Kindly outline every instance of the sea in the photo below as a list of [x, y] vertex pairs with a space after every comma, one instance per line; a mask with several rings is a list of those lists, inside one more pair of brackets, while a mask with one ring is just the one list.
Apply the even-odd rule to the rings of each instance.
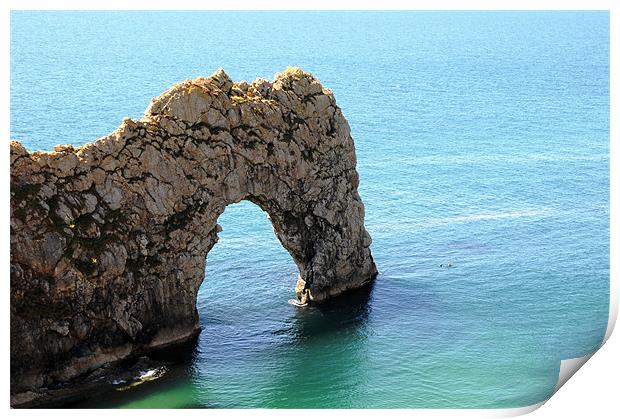
[[550, 398], [556, 385], [561, 360], [593, 353], [602, 344], [608, 321], [610, 278], [610, 120], [609, 13], [596, 11], [248, 12], [133, 12], [12, 11], [10, 21], [10, 135], [31, 150], [51, 150], [55, 144], [86, 144], [117, 129], [123, 117], [140, 118], [150, 100], [178, 81], [209, 75], [222, 66], [233, 80], [270, 79], [290, 65], [313, 73], [334, 95], [352, 131], [372, 253], [380, 273], [372, 286], [319, 306], [296, 307], [286, 302], [293, 297], [297, 270], [292, 258], [279, 244], [266, 213], [249, 201], [228, 206], [221, 218], [220, 240], [208, 255], [206, 273], [197, 301], [202, 331], [196, 340], [161, 357], [162, 372], [156, 380], [138, 380], [135, 386], [115, 385], [70, 406], [119, 408], [497, 408], [527, 406]]

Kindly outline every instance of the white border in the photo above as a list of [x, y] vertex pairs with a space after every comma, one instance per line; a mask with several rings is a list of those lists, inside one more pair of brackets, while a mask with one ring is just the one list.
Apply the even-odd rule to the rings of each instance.
[[[405, 1], [383, 0], [379, 3], [362, 3], [353, 1], [315, 0], [311, 3], [304, 2], [231, 0], [226, 2], [220, 1], [209, 4], [184, 0], [168, 1], [157, 0], [128, 2], [116, 0], [108, 1], [10, 1], [2, 3], [7, 6], [3, 11], [0, 27], [2, 38], [1, 46], [4, 93], [1, 100], [4, 118], [0, 118], [0, 128], [9, 138], [10, 104], [10, 16], [9, 11], [13, 9], [30, 10], [56, 9], [111, 10], [141, 10], [146, 9], [169, 10], [196, 10], [200, 9], [223, 10], [390, 10], [403, 9], [426, 10], [610, 10], [610, 109], [612, 117], [610, 123], [610, 180], [611, 184], [610, 209], [610, 255], [618, 254], [617, 237], [617, 224], [612, 216], [617, 205], [617, 194], [618, 176], [615, 141], [619, 140], [617, 123], [618, 108], [617, 74], [619, 70], [618, 19], [618, 2], [609, 0], [572, 1], [552, 0], [493, 1], [489, 0], [470, 1], [446, 0], [425, 1], [417, 0]], [[618, 372], [618, 358], [620, 342], [615, 338], [610, 349], [608, 344], [600, 351], [605, 354], [605, 364], [597, 363], [598, 371], [584, 367], [588, 373], [581, 380], [591, 379], [588, 383], [568, 384], [548, 404], [555, 410], [549, 414], [573, 413], [585, 407], [600, 412], [596, 417], [610, 417], [617, 412], [617, 404], [610, 389], [617, 388], [617, 377], [608, 375], [609, 371]], [[527, 413], [538, 408], [541, 404], [516, 409], [424, 410], [420, 409], [398, 410], [355, 410], [354, 412], [335, 410], [271, 410], [251, 409], [247, 410], [183, 411], [183, 415], [214, 415], [220, 417], [229, 417], [245, 414], [255, 417], [287, 416], [293, 414], [297, 417], [314, 417], [318, 414], [331, 416], [350, 414], [361, 417], [374, 417], [386, 414], [397, 417], [506, 417]], [[1, 391], [5, 401], [5, 409], [9, 406], [9, 304], [10, 283], [8, 278], [9, 266], [9, 227], [8, 188], [9, 182], [8, 147], [4, 147], [0, 172], [2, 177], [1, 192], [5, 199], [0, 207], [2, 244], [1, 272], [5, 272], [5, 279], [2, 283], [3, 295], [7, 303], [3, 320], [3, 339], [5, 354], [0, 373], [4, 380]], [[610, 337], [615, 325], [618, 309], [618, 270], [614, 260], [610, 258], [610, 291], [611, 297], [609, 318], [605, 341]], [[84, 415], [82, 410], [53, 410], [44, 412], [33, 410], [9, 410], [10, 414], [16, 416], [44, 415], [59, 416]], [[566, 381], [586, 360], [565, 361], [560, 381]], [[88, 416], [108, 416], [109, 411], [97, 410], [88, 410]], [[168, 413], [164, 410], [150, 410], [148, 416], [163, 417]], [[139, 412], [125, 410], [115, 410], [114, 415], [134, 415]], [[560, 406], [554, 400], [561, 395], [564, 405]], [[597, 406], [587, 406], [587, 400], [596, 400]], [[547, 413], [545, 408], [535, 413], [541, 417]], [[564, 397], [569, 391], [580, 392], [569, 397]], [[600, 394], [609, 395], [601, 399]]]

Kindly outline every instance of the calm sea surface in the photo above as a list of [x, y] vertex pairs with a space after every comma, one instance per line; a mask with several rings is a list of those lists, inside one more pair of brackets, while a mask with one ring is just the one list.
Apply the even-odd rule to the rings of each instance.
[[180, 80], [209, 75], [222, 66], [234, 80], [268, 78], [292, 64], [311, 72], [333, 91], [355, 137], [367, 228], [373, 238], [372, 250], [380, 273], [373, 288], [322, 307], [296, 308], [286, 303], [294, 294], [296, 266], [277, 240], [265, 213], [248, 201], [228, 207], [218, 222], [225, 228], [208, 258], [206, 278], [199, 292], [198, 306], [203, 330], [196, 342], [175, 353], [178, 363], [161, 378], [122, 392], [112, 389], [78, 405], [86, 407], [510, 407], [534, 404], [552, 395], [561, 360], [590, 354], [602, 343], [608, 316], [609, 278], [609, 14], [601, 12], [241, 13], [225, 12], [12, 12], [11, 17], [11, 136], [32, 149], [50, 149], [57, 143], [85, 144], [114, 130], [124, 116], [140, 118], [150, 99]]

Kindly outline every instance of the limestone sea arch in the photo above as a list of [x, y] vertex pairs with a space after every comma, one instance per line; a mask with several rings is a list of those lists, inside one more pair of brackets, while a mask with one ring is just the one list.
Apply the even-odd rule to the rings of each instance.
[[11, 392], [17, 392], [67, 380], [101, 365], [190, 338], [200, 330], [195, 298], [204, 277], [206, 256], [218, 239], [218, 218], [228, 204], [249, 200], [268, 213], [276, 236], [300, 269], [295, 291], [301, 302], [317, 303], [370, 282], [377, 272], [370, 251], [371, 238], [364, 227], [364, 207], [359, 195], [354, 144], [349, 127], [330, 90], [324, 88], [316, 78], [300, 69], [290, 68], [269, 80], [233, 83], [222, 69], [209, 77], [183, 81], [152, 100], [141, 120], [124, 119], [120, 127], [108, 136], [80, 147], [57, 145], [52, 152], [26, 150], [19, 142], [11, 141]]

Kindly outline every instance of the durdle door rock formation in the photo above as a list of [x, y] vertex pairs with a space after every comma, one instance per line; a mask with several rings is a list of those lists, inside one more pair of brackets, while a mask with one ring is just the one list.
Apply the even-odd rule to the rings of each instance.
[[271, 82], [259, 78], [252, 83], [233, 83], [221, 69], [210, 77], [181, 82], [151, 101], [141, 120], [124, 119], [118, 130], [85, 146], [56, 145], [53, 152], [27, 151], [19, 142], [11, 141], [11, 394], [16, 394], [62, 382], [108, 363], [142, 354], [151, 349], [184, 341], [199, 333], [199, 320], [196, 308], [197, 291], [204, 277], [206, 256], [217, 241], [220, 228], [216, 221], [227, 205], [249, 199], [269, 214], [276, 235], [300, 269], [295, 291], [300, 302], [319, 302], [370, 282], [377, 272], [370, 251], [371, 238], [364, 227], [364, 207], [357, 192], [358, 182], [354, 144], [349, 127], [331, 92], [310, 74], [290, 67]]

